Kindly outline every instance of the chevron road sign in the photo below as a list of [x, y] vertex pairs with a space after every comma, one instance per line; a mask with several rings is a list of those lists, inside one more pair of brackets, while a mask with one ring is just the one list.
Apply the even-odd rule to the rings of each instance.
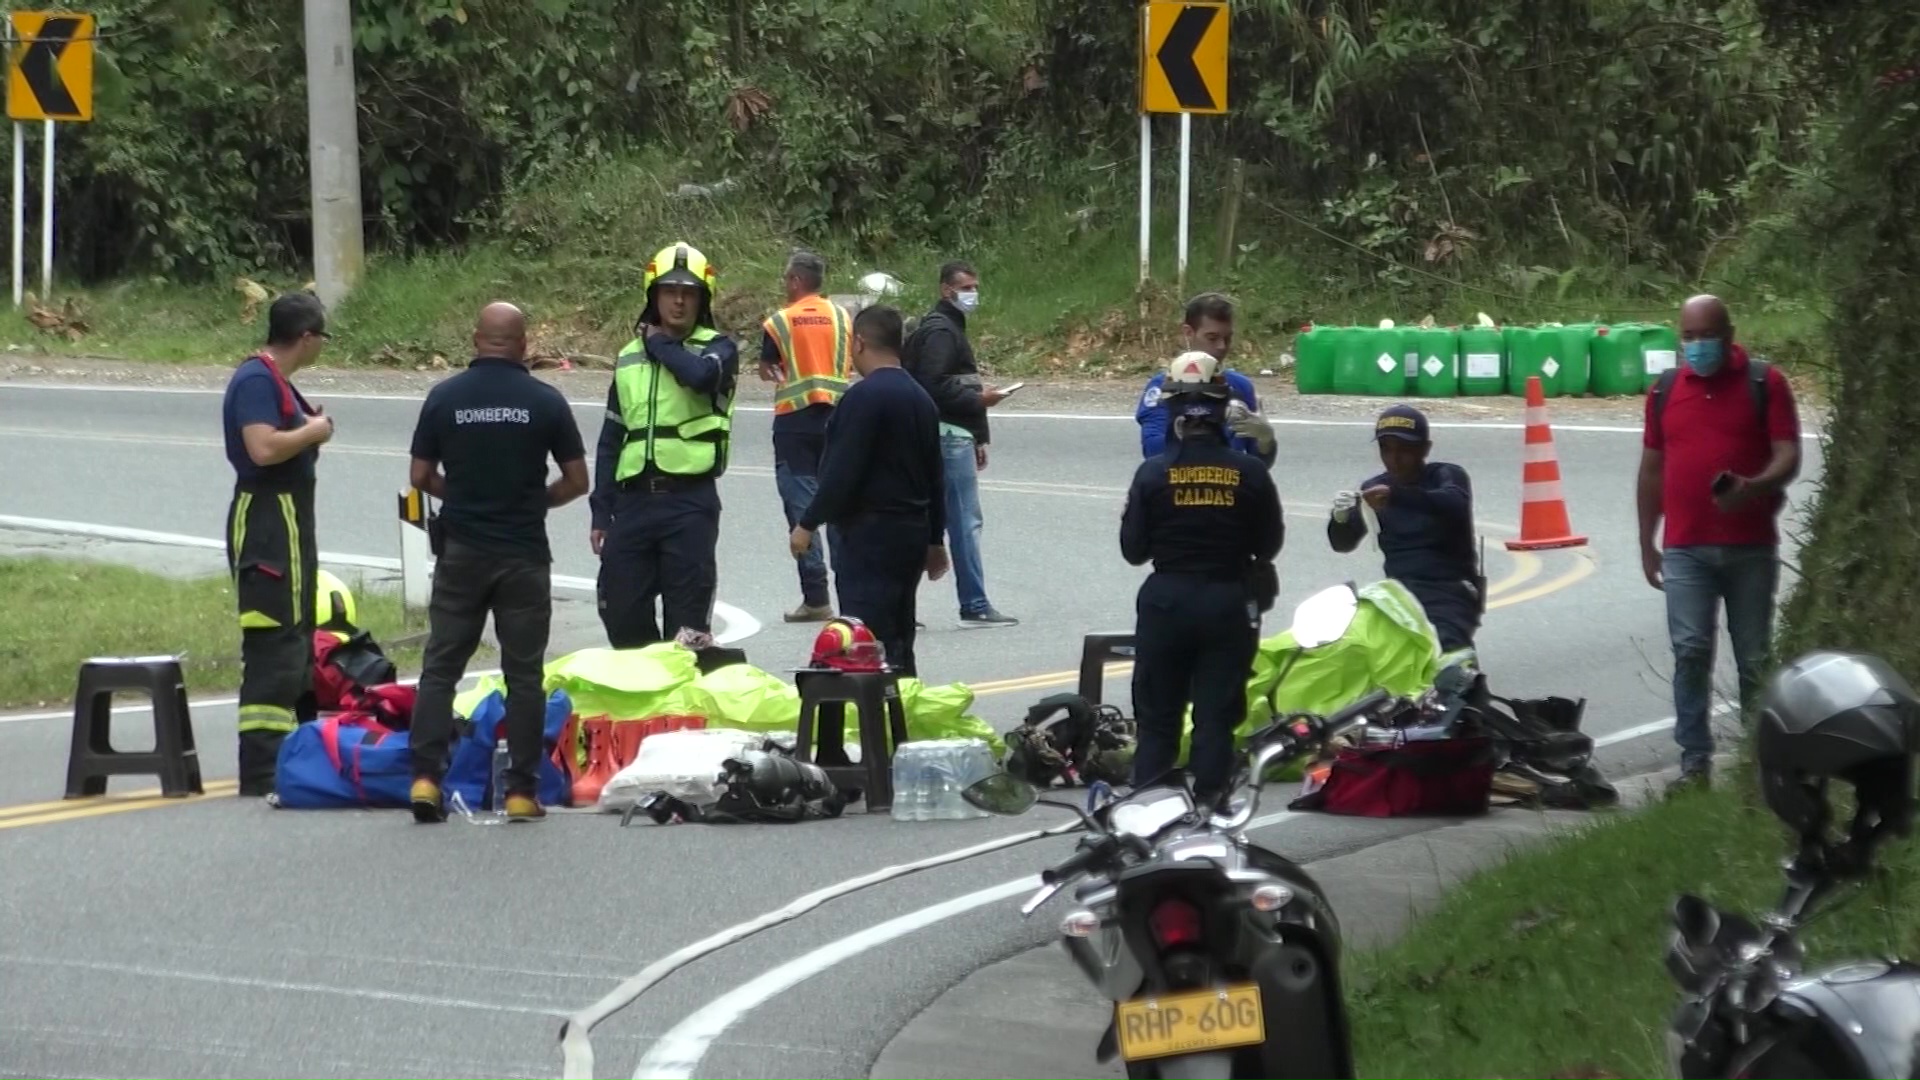
[[11, 12], [12, 46], [10, 51], [7, 95], [8, 115], [16, 121], [88, 122], [93, 118], [93, 72], [95, 19], [93, 14], [18, 12]]
[[1223, 114], [1228, 111], [1227, 82], [1229, 5], [1217, 0], [1148, 0], [1141, 52], [1141, 108], [1146, 113]]

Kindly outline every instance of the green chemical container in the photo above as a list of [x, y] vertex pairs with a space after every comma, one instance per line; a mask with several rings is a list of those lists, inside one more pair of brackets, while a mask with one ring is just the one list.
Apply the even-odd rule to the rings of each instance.
[[1298, 335], [1295, 344], [1296, 362], [1295, 375], [1297, 392], [1301, 394], [1332, 394], [1335, 390], [1335, 379], [1340, 329], [1331, 327], [1314, 326]]
[[1493, 396], [1505, 392], [1505, 373], [1506, 355], [1504, 334], [1500, 329], [1474, 326], [1460, 330], [1458, 349], [1460, 360], [1460, 393], [1465, 396]]
[[[1507, 390], [1510, 395], [1525, 396], [1530, 377], [1540, 377], [1543, 393], [1548, 397], [1559, 396], [1559, 367], [1556, 356], [1559, 342], [1559, 328], [1525, 327], [1508, 328], [1507, 338], [1510, 350], [1507, 372]], [[1549, 360], [1555, 361], [1552, 374], [1543, 370]]]
[[1370, 357], [1367, 350], [1372, 343], [1367, 339], [1372, 332], [1366, 328], [1343, 327], [1335, 329], [1335, 393], [1342, 395], [1364, 395], [1369, 393]]
[[1646, 385], [1641, 326], [1629, 323], [1598, 327], [1590, 347], [1591, 368], [1590, 393], [1602, 397], [1637, 396], [1644, 392]]
[[1591, 375], [1590, 346], [1597, 328], [1593, 323], [1577, 323], [1562, 327], [1559, 334], [1559, 350], [1556, 359], [1561, 369], [1559, 375], [1561, 394], [1568, 396], [1580, 396], [1589, 392]]
[[1678, 366], [1680, 345], [1677, 332], [1672, 326], [1661, 324], [1644, 324], [1640, 327], [1643, 362], [1643, 392], [1652, 388], [1662, 372]]
[[1437, 328], [1418, 331], [1416, 341], [1418, 347], [1414, 391], [1417, 396], [1432, 398], [1457, 396], [1461, 391], [1460, 366], [1460, 333], [1454, 330]]
[[1359, 334], [1364, 346], [1361, 352], [1365, 382], [1363, 393], [1372, 396], [1403, 396], [1407, 390], [1405, 332], [1398, 328], [1362, 330]]

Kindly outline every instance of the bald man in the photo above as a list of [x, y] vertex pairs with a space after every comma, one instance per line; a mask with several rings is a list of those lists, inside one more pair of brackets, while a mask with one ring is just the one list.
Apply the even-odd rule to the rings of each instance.
[[1724, 604], [1743, 706], [1752, 703], [1768, 662], [1779, 564], [1777, 519], [1801, 464], [1800, 428], [1792, 390], [1783, 375], [1736, 344], [1732, 315], [1720, 298], [1703, 295], [1688, 299], [1679, 313], [1684, 364], [1663, 374], [1648, 395], [1637, 497], [1644, 573], [1649, 585], [1664, 592], [1674, 661], [1675, 740], [1681, 751], [1682, 785], [1709, 782], [1715, 742], [1710, 721], [1711, 687], [1719, 608]]
[[[423, 404], [412, 442], [411, 485], [443, 501], [429, 616], [429, 636], [410, 734], [416, 777], [410, 797], [415, 818], [424, 824], [446, 820], [442, 785], [451, 730], [453, 694], [492, 614], [506, 688], [505, 733], [511, 760], [505, 783], [505, 809], [510, 821], [534, 821], [546, 815], [536, 792], [545, 705], [543, 678], [551, 615], [551, 554], [546, 525], [547, 512], [587, 494], [589, 483], [584, 444], [570, 405], [557, 388], [533, 376], [527, 365], [527, 326], [524, 314], [512, 304], [493, 303], [482, 309], [473, 335], [475, 356], [466, 370], [434, 386]], [[548, 459], [558, 465], [560, 478], [549, 482]]]

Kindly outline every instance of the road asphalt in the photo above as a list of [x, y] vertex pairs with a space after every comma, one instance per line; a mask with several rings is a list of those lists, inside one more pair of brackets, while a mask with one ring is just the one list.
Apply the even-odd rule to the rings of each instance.
[[[787, 827], [618, 827], [612, 819], [565, 813], [534, 829], [417, 828], [400, 813], [286, 813], [219, 794], [175, 805], [38, 806], [61, 795], [70, 721], [57, 709], [0, 718], [0, 1075], [407, 1076], [557, 1076], [559, 1021], [650, 963], [721, 928], [868, 872], [1052, 823], [1022, 820], [896, 823], [879, 814]], [[866, 1076], [895, 1034], [941, 994], [986, 965], [1025, 953], [1051, 937], [1050, 920], [1023, 923], [1001, 893], [1070, 850], [1056, 837], [888, 883], [828, 905], [679, 970], [593, 1032], [597, 1076], [629, 1076], [664, 1039], [697, 1055], [691, 1076]], [[1473, 474], [1495, 597], [1480, 649], [1499, 693], [1582, 695], [1609, 774], [1636, 774], [1670, 760], [1663, 608], [1638, 575], [1631, 491], [1638, 451], [1631, 414], [1555, 431], [1570, 511], [1588, 547], [1516, 557], [1502, 548], [1519, 518], [1520, 402], [1498, 401], [1482, 425], [1438, 426], [1436, 454]], [[1117, 557], [1120, 498], [1140, 456], [1129, 418], [1037, 394], [998, 420], [983, 486], [989, 594], [1019, 627], [959, 630], [950, 581], [923, 585], [921, 663], [928, 679], [984, 686], [974, 711], [1003, 731], [1038, 697], [1068, 685], [1084, 633], [1129, 629], [1139, 571]], [[0, 383], [0, 528], [65, 521], [217, 538], [230, 479], [218, 442], [218, 384], [62, 389], [44, 380]], [[739, 646], [770, 671], [802, 663], [812, 630], [779, 621], [799, 598], [772, 480], [766, 412], [740, 412], [734, 468], [722, 482], [721, 598], [759, 624]], [[320, 464], [319, 543], [324, 551], [386, 559], [399, 555], [393, 495], [403, 484], [417, 392], [316, 396], [340, 425]], [[1378, 402], [1356, 402], [1342, 417], [1306, 410], [1281, 425], [1276, 481], [1290, 514], [1280, 602], [1265, 632], [1277, 632], [1296, 601], [1332, 582], [1378, 576], [1377, 555], [1329, 552], [1319, 523], [1330, 496], [1377, 470], [1362, 422]], [[1442, 822], [1357, 820], [1302, 814], [1276, 821], [1257, 835], [1298, 861], [1319, 862], [1437, 829]], [[209, 781], [232, 778], [233, 708], [212, 694], [193, 717]], [[556, 574], [592, 576], [583, 504], [553, 515]], [[954, 1066], [971, 1075], [1015, 1075], [990, 1039]], [[575, 394], [589, 440], [598, 424], [599, 394]], [[554, 650], [600, 644], [584, 618]], [[45, 544], [48, 533], [8, 531], [0, 544]], [[135, 739], [144, 715], [128, 711], [115, 725]], [[1116, 673], [1103, 692], [1124, 705], [1126, 680]], [[94, 542], [92, 557], [138, 557]]]

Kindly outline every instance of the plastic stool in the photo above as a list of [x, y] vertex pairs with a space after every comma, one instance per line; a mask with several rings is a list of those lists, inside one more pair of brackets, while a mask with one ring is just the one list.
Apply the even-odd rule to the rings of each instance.
[[[138, 658], [92, 658], [80, 665], [76, 691], [73, 732], [65, 797], [70, 799], [105, 795], [109, 775], [157, 775], [166, 798], [204, 794], [181, 665], [177, 657], [142, 657]], [[114, 750], [111, 744], [111, 702], [115, 691], [140, 691], [150, 699], [157, 742], [154, 751], [129, 753]]]
[[1101, 703], [1105, 676], [1105, 664], [1112, 661], [1132, 658], [1135, 654], [1135, 635], [1131, 633], [1087, 634], [1083, 640], [1083, 649], [1078, 678], [1078, 694], [1094, 705]]
[[[798, 760], [819, 764], [838, 789], [863, 792], [867, 813], [889, 812], [893, 795], [891, 771], [893, 749], [908, 740], [903, 702], [898, 693], [899, 672], [888, 670], [876, 672], [846, 672], [830, 669], [805, 669], [794, 672], [802, 700], [794, 753]], [[862, 761], [857, 765], [846, 763], [844, 748], [844, 710], [849, 703], [857, 709]], [[825, 756], [831, 764], [815, 760]]]

